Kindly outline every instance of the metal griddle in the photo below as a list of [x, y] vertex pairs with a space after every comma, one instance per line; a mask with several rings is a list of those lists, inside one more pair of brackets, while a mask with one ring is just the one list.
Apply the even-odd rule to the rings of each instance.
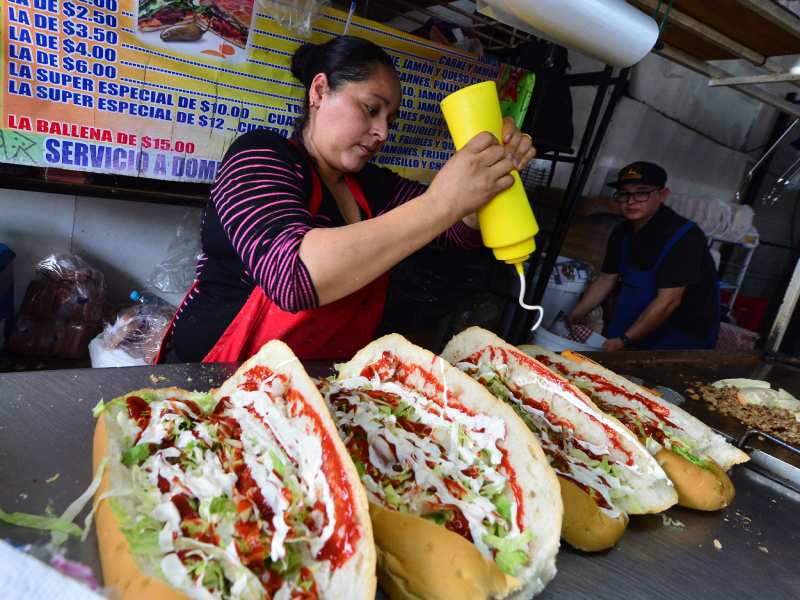
[[[737, 467], [731, 474], [738, 494], [729, 509], [708, 514], [673, 507], [665, 515], [685, 526], [664, 525], [661, 515], [634, 518], [617, 548], [591, 556], [563, 546], [557, 561], [559, 573], [539, 598], [641, 599], [748, 598], [769, 599], [800, 598], [800, 494], [750, 467]], [[48, 505], [59, 513], [88, 486], [91, 479], [91, 451], [94, 422], [90, 412], [95, 403], [143, 387], [175, 386], [203, 390], [218, 385], [234, 371], [235, 365], [167, 365], [150, 367], [15, 373], [0, 375], [0, 505], [4, 510], [43, 513]], [[781, 365], [765, 364], [756, 356], [703, 355], [702, 351], [673, 357], [626, 353], [593, 355], [594, 359], [616, 370], [682, 391], [694, 379], [706, 381], [732, 376], [755, 377], [751, 368], [768, 368], [767, 378], [794, 393], [800, 392], [800, 370]], [[101, 579], [95, 535], [91, 535], [84, 544], [72, 539], [67, 546], [68, 557], [88, 564]], [[46, 542], [47, 534], [0, 524], [0, 536], [18, 544]], [[306, 363], [311, 375], [324, 375], [330, 367], [327, 363]], [[49, 484], [45, 481], [58, 473], [58, 479]]]

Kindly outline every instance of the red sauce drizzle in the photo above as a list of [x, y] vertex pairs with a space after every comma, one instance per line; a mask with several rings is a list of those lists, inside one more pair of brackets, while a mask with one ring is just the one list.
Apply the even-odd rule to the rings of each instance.
[[[385, 350], [381, 358], [363, 369], [361, 375], [369, 379], [377, 376], [379, 380], [384, 381], [390, 380], [404, 384], [413, 389], [438, 405], [444, 408], [444, 402], [442, 398], [444, 387], [434, 374], [417, 364], [403, 362], [399, 357]], [[517, 523], [520, 531], [524, 531], [524, 507], [521, 489], [517, 481], [516, 473], [509, 461], [507, 451], [502, 448], [498, 448], [502, 455], [501, 465], [506, 473], [517, 504]], [[448, 389], [447, 394], [447, 405], [469, 416], [474, 416], [478, 413], [470, 409], [459, 402], [453, 391]], [[426, 383], [422, 388], [414, 382], [414, 378], [421, 378]]]
[[263, 569], [263, 564], [268, 555], [268, 551], [262, 538], [261, 525], [255, 521], [237, 521], [235, 524], [236, 533], [241, 537], [238, 547], [238, 554], [243, 563], [247, 566], [259, 570]]
[[271, 522], [275, 514], [265, 500], [261, 491], [254, 479], [250, 470], [246, 465], [238, 465], [236, 469], [237, 475], [236, 487], [240, 494], [251, 500], [258, 510], [264, 520]]
[[593, 501], [600, 507], [609, 510], [615, 510], [605, 499], [602, 494], [600, 494], [595, 490], [567, 475], [560, 474], [558, 475], [567, 479], [577, 486], [590, 496]]
[[594, 374], [581, 371], [576, 373], [577, 376], [589, 379], [596, 384], [595, 391], [600, 392], [607, 391], [617, 395], [622, 396], [632, 401], [642, 404], [658, 417], [663, 423], [674, 428], [681, 429], [668, 419], [671, 413], [668, 408], [638, 393], [632, 393], [621, 387], [617, 386], [601, 375]]
[[[511, 351], [507, 349], [488, 346], [478, 351], [464, 361], [477, 365], [482, 355], [488, 353], [490, 361], [494, 361], [498, 356], [503, 363], [509, 362], [509, 355], [548, 380], [557, 384], [563, 389], [565, 393], [585, 404], [583, 398], [573, 392], [572, 384], [549, 371], [544, 365], [550, 363], [546, 356], [539, 357], [535, 360], [521, 352]], [[574, 433], [575, 425], [559, 417], [553, 413], [547, 403], [524, 396], [516, 390], [511, 390], [517, 400], [545, 413], [548, 421]], [[634, 465], [633, 454], [625, 449], [616, 431], [592, 415], [586, 414], [589, 419], [602, 427], [611, 445], [625, 455], [627, 465]], [[580, 449], [596, 460], [602, 460], [581, 445]], [[539, 360], [543, 357], [547, 362]]]
[[[632, 393], [619, 386], [615, 385], [603, 376], [583, 371], [577, 371], [571, 376], [576, 377], [583, 377], [592, 381], [596, 384], [595, 391], [600, 392], [607, 391], [627, 398], [632, 401], [642, 404], [652, 412], [666, 425], [676, 429], [682, 429], [668, 419], [671, 413], [668, 408], [638, 393]], [[629, 409], [608, 404], [602, 409], [618, 418], [637, 435], [642, 435], [636, 424], [629, 421], [630, 415], [626, 414]], [[645, 429], [659, 432], [656, 437], [660, 442], [664, 434], [656, 427], [651, 424], [642, 423]], [[546, 365], [551, 367], [555, 364], [546, 355], [539, 355], [535, 358]], [[570, 374], [566, 366], [557, 362], [554, 366], [566, 375]]]
[[187, 406], [194, 414], [198, 416], [202, 416], [203, 412], [200, 408], [194, 401], [190, 400], [180, 400], [183, 404]]
[[[291, 417], [305, 416], [312, 422], [314, 432], [320, 441], [322, 449], [322, 469], [330, 487], [334, 506], [336, 526], [333, 533], [317, 556], [317, 560], [328, 560], [334, 570], [342, 565], [355, 553], [358, 540], [361, 536], [361, 531], [357, 521], [353, 493], [341, 458], [337, 451], [332, 437], [325, 428], [319, 415], [308, 403], [299, 391], [293, 388], [288, 390], [285, 397]], [[244, 373], [244, 382], [239, 388], [249, 391], [257, 390], [262, 381], [273, 376], [273, 372], [266, 367], [256, 366]], [[280, 374], [279, 379], [286, 383], [288, 378]], [[323, 512], [325, 522], [332, 517]]]
[[[298, 415], [306, 416], [314, 425], [314, 429], [322, 447], [322, 468], [331, 490], [334, 506], [336, 526], [333, 533], [316, 557], [319, 560], [326, 560], [330, 562], [333, 569], [340, 567], [355, 553], [357, 543], [362, 533], [356, 518], [354, 496], [341, 457], [338, 453], [331, 436], [325, 428], [318, 413], [310, 407], [300, 392], [295, 389], [289, 389], [286, 399], [290, 406], [290, 412], [297, 411]], [[325, 515], [325, 519], [330, 519], [332, 515]]]
[[454, 515], [452, 519], [445, 523], [445, 528], [463, 537], [471, 542], [474, 542], [471, 533], [467, 519], [464, 516], [462, 512], [458, 507], [450, 505], [446, 505], [445, 508], [453, 512]]
[[267, 592], [266, 598], [269, 599], [273, 598], [275, 594], [279, 591], [283, 584], [283, 579], [277, 572], [267, 569], [260, 577], [261, 582]]
[[151, 417], [151, 410], [149, 405], [143, 398], [136, 396], [127, 396], [126, 401], [129, 417], [135, 421], [140, 430], [134, 441], [134, 445], [138, 442], [142, 434], [149, 424]]

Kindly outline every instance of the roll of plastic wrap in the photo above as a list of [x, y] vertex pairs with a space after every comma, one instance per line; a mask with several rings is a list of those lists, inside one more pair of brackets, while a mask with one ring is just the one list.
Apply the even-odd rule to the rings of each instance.
[[615, 67], [628, 67], [638, 62], [648, 54], [655, 44], [659, 33], [656, 21], [622, 0], [483, 0], [479, 2], [480, 12], [507, 24], [589, 55]]

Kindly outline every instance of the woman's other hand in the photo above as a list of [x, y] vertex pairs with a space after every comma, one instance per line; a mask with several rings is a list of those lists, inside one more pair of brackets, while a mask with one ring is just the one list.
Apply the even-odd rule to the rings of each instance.
[[500, 193], [513, 185], [513, 179], [510, 174], [514, 166], [505, 149], [491, 133], [482, 132], [469, 141], [464, 147], [453, 155], [435, 177], [426, 192], [437, 204], [448, 212], [448, 220], [453, 222], [474, 212]]
[[533, 145], [531, 136], [519, 130], [511, 117], [505, 117], [503, 123], [503, 142], [508, 156], [511, 160], [515, 168], [519, 171], [523, 171], [535, 157], [537, 153], [536, 149]]

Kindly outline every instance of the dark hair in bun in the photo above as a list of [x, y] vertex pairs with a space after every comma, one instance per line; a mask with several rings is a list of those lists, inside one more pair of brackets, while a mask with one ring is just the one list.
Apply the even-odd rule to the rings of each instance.
[[302, 82], [306, 89], [304, 101], [303, 116], [295, 120], [295, 134], [301, 132], [306, 123], [309, 106], [308, 90], [313, 79], [319, 73], [325, 73], [330, 89], [335, 91], [347, 83], [368, 80], [377, 65], [383, 65], [395, 72], [394, 64], [390, 56], [380, 47], [368, 40], [351, 36], [339, 36], [319, 45], [305, 43], [296, 50], [291, 60], [291, 71], [293, 76]]

